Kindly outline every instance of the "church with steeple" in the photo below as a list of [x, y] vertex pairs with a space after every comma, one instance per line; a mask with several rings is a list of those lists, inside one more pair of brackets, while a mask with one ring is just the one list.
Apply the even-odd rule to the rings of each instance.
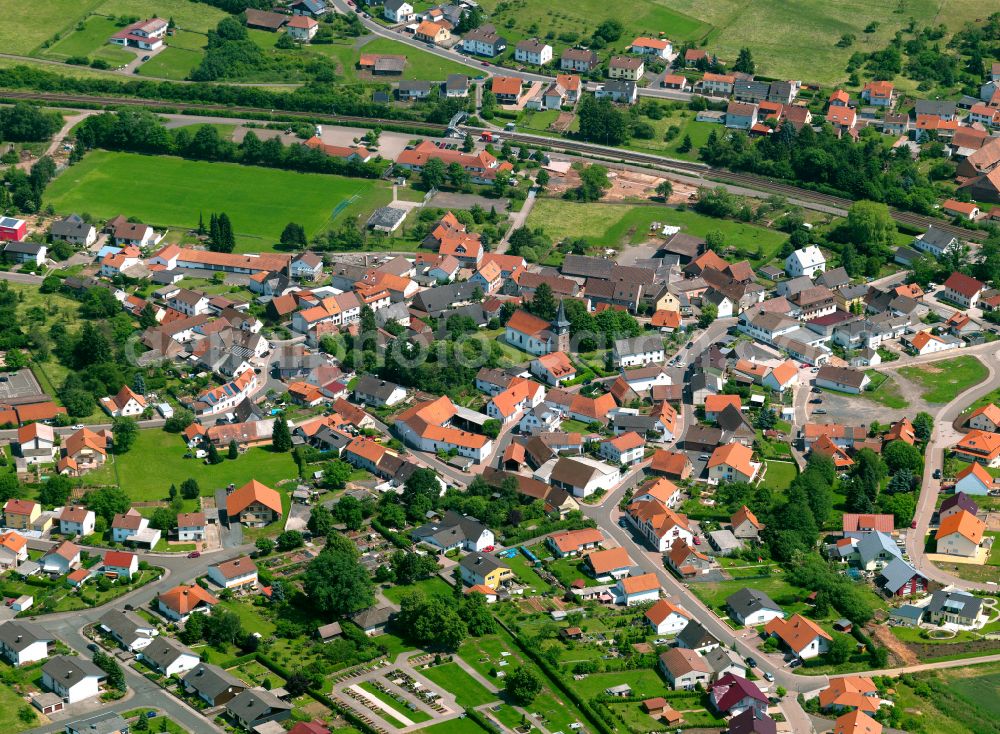
[[556, 318], [550, 322], [520, 309], [513, 313], [505, 328], [505, 342], [533, 355], [538, 356], [558, 351], [568, 353], [570, 346], [570, 323], [567, 319], [563, 302], [560, 302]]

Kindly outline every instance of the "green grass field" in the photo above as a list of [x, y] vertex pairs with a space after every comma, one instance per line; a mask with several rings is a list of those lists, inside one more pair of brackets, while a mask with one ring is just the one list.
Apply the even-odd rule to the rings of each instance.
[[[381, 80], [388, 81], [400, 78], [439, 81], [444, 81], [450, 73], [463, 74], [474, 78], [478, 73], [473, 67], [444, 59], [408, 44], [384, 38], [376, 38], [364, 44], [360, 50], [354, 48], [353, 43], [354, 38], [332, 44], [315, 44], [308, 47], [309, 51], [335, 59], [339, 64], [346, 79], [357, 80], [359, 71], [356, 67], [361, 53], [370, 53], [404, 55], [407, 59], [402, 75], [398, 77], [386, 77]], [[267, 40], [258, 36], [254, 38], [263, 48]], [[274, 34], [265, 34], [273, 38]]]
[[43, 52], [44, 57], [61, 60], [74, 56], [104, 59], [114, 66], [127, 64], [135, 58], [134, 53], [108, 43], [109, 37], [119, 30], [119, 25], [109, 18], [94, 15], [88, 18], [84, 23], [83, 29], [75, 29]]
[[357, 200], [339, 214], [337, 222], [360, 216], [366, 217], [375, 207], [386, 205], [391, 198], [390, 189], [382, 182], [320, 174], [310, 174], [224, 163], [195, 162], [173, 157], [153, 157], [134, 154], [96, 151], [58, 177], [47, 190], [47, 201], [60, 213], [86, 211], [99, 218], [108, 218], [120, 213], [139, 218], [155, 227], [197, 227], [199, 215], [225, 211], [232, 220], [239, 251], [264, 251], [272, 249], [285, 225], [292, 220], [304, 225], [308, 237], [326, 229], [336, 205], [357, 196]]
[[53, 38], [55, 34], [59, 33], [65, 36], [74, 28], [77, 21], [100, 4], [101, 0], [47, 0], [43, 2], [35, 2], [31, 0], [0, 0], [0, 48], [4, 53], [26, 55], [30, 53], [43, 42]]
[[139, 74], [144, 76], [170, 79], [183, 80], [200, 64], [204, 54], [204, 48], [207, 42], [207, 37], [203, 34], [195, 32], [178, 30], [170, 37], [168, 47], [159, 53], [139, 67]]
[[795, 463], [791, 462], [777, 461], [766, 461], [767, 471], [765, 477], [762, 481], [762, 486], [766, 487], [772, 490], [785, 490], [789, 488], [791, 483], [798, 474], [798, 469]]
[[398, 604], [404, 596], [414, 592], [419, 591], [426, 595], [431, 595], [443, 597], [450, 599], [453, 595], [453, 589], [444, 580], [437, 576], [433, 576], [410, 585], [394, 586], [384, 589], [384, 593], [387, 599]]
[[[155, 16], [167, 19], [172, 18], [179, 29], [205, 32], [216, 27], [219, 21], [229, 14], [206, 3], [197, 2], [193, 0], [105, 0], [95, 11], [101, 14], [111, 16], [125, 16], [142, 18]], [[167, 40], [168, 46], [170, 42], [169, 36]]]
[[279, 481], [297, 476], [297, 468], [290, 453], [274, 453], [265, 448], [253, 448], [234, 461], [226, 460], [216, 465], [206, 465], [199, 460], [182, 458], [187, 451], [182, 437], [157, 430], [143, 430], [128, 453], [114, 457], [114, 468], [108, 464], [100, 470], [87, 475], [88, 484], [115, 484], [115, 468], [121, 486], [137, 501], [155, 501], [165, 499], [170, 484], [180, 485], [187, 478], [197, 479], [203, 495], [210, 496], [217, 489], [233, 483], [240, 487], [252, 478], [274, 488]]
[[446, 691], [454, 693], [458, 704], [466, 708], [473, 708], [494, 701], [498, 700], [498, 696], [492, 693], [455, 663], [447, 663], [418, 671], [423, 675]]
[[966, 355], [916, 366], [903, 367], [898, 370], [901, 375], [924, 388], [922, 398], [931, 403], [948, 403], [961, 393], [984, 380], [988, 373], [986, 366], [975, 357]]
[[786, 238], [782, 233], [749, 224], [707, 217], [688, 210], [681, 210], [660, 206], [631, 206], [609, 203], [579, 203], [560, 199], [544, 198], [537, 201], [528, 218], [528, 227], [541, 227], [556, 242], [569, 237], [585, 237], [599, 242], [604, 246], [615, 246], [627, 243], [638, 243], [646, 240], [651, 222], [656, 221], [680, 227], [685, 233], [703, 237], [709, 232], [716, 231], [723, 233], [726, 244], [755, 253], [759, 247], [761, 258], [751, 257], [754, 266], [770, 261]]

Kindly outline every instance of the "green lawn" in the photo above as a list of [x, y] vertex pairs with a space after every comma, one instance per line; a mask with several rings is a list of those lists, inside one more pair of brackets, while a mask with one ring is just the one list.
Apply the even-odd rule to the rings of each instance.
[[243, 601], [232, 600], [220, 602], [216, 608], [235, 613], [241, 620], [244, 630], [249, 633], [258, 633], [265, 638], [270, 637], [275, 629], [275, 625], [269, 617], [273, 617], [273, 614]]
[[[37, 711], [33, 707], [27, 706], [34, 716], [27, 724], [21, 720], [17, 712], [26, 707], [26, 701], [9, 685], [1, 685], [0, 690], [0, 726], [4, 732], [19, 732], [37, 725], [41, 723], [37, 716]], [[6, 673], [9, 669], [5, 661], [2, 672]]]
[[549, 584], [542, 580], [526, 557], [519, 552], [516, 556], [504, 560], [515, 574], [520, 581], [528, 585], [530, 589], [539, 594], [547, 593], [551, 588]]
[[[101, 14], [112, 16], [123, 16], [143, 18], [155, 15], [165, 19], [171, 18], [180, 29], [204, 32], [215, 28], [221, 19], [229, 15], [225, 12], [209, 4], [190, 0], [105, 0], [96, 11]], [[170, 37], [166, 39], [169, 46]]]
[[[694, 112], [684, 110], [656, 121], [642, 116], [641, 121], [651, 124], [656, 132], [654, 138], [646, 140], [633, 137], [625, 147], [640, 152], [651, 152], [676, 158], [694, 161], [698, 161], [698, 149], [705, 145], [712, 130], [718, 131], [720, 126], [714, 123], [696, 121]], [[686, 135], [691, 137], [692, 148], [685, 152], [678, 151]], [[675, 125], [679, 130], [676, 136], [667, 141], [665, 137], [667, 130]]]
[[560, 199], [544, 198], [537, 201], [528, 218], [528, 227], [541, 227], [556, 242], [569, 237], [585, 237], [604, 246], [614, 246], [645, 241], [648, 235], [650, 223], [654, 221], [681, 227], [686, 234], [703, 237], [714, 230], [723, 234], [726, 245], [746, 250], [755, 266], [771, 260], [786, 238], [784, 234], [765, 228], [744, 223], [708, 217], [692, 211], [654, 205], [632, 207], [609, 203], [579, 203]]
[[762, 481], [762, 486], [766, 487], [772, 490], [784, 490], [789, 488], [791, 483], [798, 474], [798, 469], [796, 464], [792, 462], [776, 461], [766, 461], [767, 471], [765, 477]]
[[767, 577], [747, 579], [734, 579], [729, 581], [697, 583], [690, 584], [690, 590], [712, 609], [724, 613], [725, 600], [728, 596], [745, 587], [757, 589], [766, 593], [789, 614], [806, 611], [807, 607], [803, 600], [808, 592], [792, 585], [784, 579], [783, 574], [773, 574]]
[[95, 15], [87, 18], [82, 29], [75, 29], [43, 52], [45, 57], [60, 60], [73, 56], [79, 56], [104, 59], [114, 66], [127, 64], [135, 58], [135, 54], [120, 47], [109, 44], [107, 39], [121, 28], [118, 24], [110, 18]]
[[484, 734], [485, 730], [469, 717], [464, 719], [454, 719], [420, 729], [423, 734]]
[[420, 591], [426, 595], [433, 595], [451, 598], [453, 594], [453, 589], [444, 580], [437, 576], [433, 576], [410, 585], [394, 586], [384, 589], [384, 595], [392, 602], [398, 604], [404, 596], [415, 591]]
[[308, 237], [331, 225], [333, 210], [345, 201], [353, 200], [337, 217], [337, 223], [357, 217], [366, 217], [374, 208], [387, 204], [392, 194], [384, 182], [319, 174], [302, 173], [234, 164], [190, 161], [174, 157], [153, 157], [135, 154], [94, 151], [54, 180], [46, 191], [46, 202], [62, 213], [86, 211], [101, 219], [121, 214], [138, 218], [156, 227], [196, 227], [200, 215], [226, 211], [232, 221], [240, 251], [270, 250], [277, 241], [284, 226], [292, 219], [304, 226]]
[[183, 80], [200, 64], [204, 54], [204, 48], [207, 42], [207, 37], [203, 34], [190, 31], [177, 31], [169, 39], [168, 47], [159, 53], [139, 67], [139, 74], [144, 76]]
[[0, 0], [0, 48], [5, 53], [27, 55], [43, 42], [52, 39], [57, 32], [65, 36], [75, 27], [77, 21], [100, 4], [101, 0], [47, 0], [43, 3], [32, 0]]
[[121, 486], [137, 501], [155, 501], [165, 499], [170, 484], [180, 485], [187, 478], [196, 478], [204, 496], [211, 496], [216, 490], [234, 482], [238, 488], [253, 478], [273, 488], [281, 480], [298, 476], [297, 468], [290, 453], [274, 453], [266, 448], [253, 448], [235, 460], [226, 460], [216, 465], [206, 465], [199, 460], [182, 458], [187, 449], [181, 436], [157, 430], [142, 430], [129, 453], [114, 457], [114, 466], [107, 465], [100, 470], [87, 474], [87, 482], [94, 485], [115, 483], [115, 468]]
[[494, 701], [498, 700], [498, 696], [488, 690], [480, 683], [466, 672], [457, 663], [447, 663], [418, 671], [424, 676], [445, 690], [456, 695], [457, 704], [466, 708], [473, 708]]
[[1000, 681], [1000, 665], [992, 663], [943, 671], [918, 674], [915, 679], [925, 685], [918, 689], [909, 684], [910, 676], [894, 683], [895, 692], [893, 696], [896, 706], [905, 712], [902, 723], [906, 731], [915, 734], [965, 734], [972, 732], [996, 730], [986, 722], [995, 722], [1000, 713], [1000, 699], [996, 694]]
[[574, 687], [584, 699], [589, 699], [601, 694], [608, 688], [616, 685], [627, 684], [632, 687], [632, 695], [643, 699], [663, 695], [666, 689], [664, 681], [653, 669], [637, 669], [602, 673], [589, 674], [584, 680], [574, 681]]
[[929, 403], [948, 403], [961, 393], [984, 380], [988, 373], [987, 367], [974, 356], [961, 356], [931, 363], [899, 368], [900, 375], [924, 387], [922, 397]]
[[[444, 81], [449, 74], [464, 74], [473, 78], [479, 73], [474, 68], [463, 64], [456, 63], [397, 41], [381, 38], [376, 38], [362, 46], [360, 53], [369, 53], [405, 55], [407, 59], [402, 78], [438, 81]], [[360, 54], [355, 53], [354, 58], [355, 64]], [[321, 46], [314, 46], [312, 50], [319, 50]]]

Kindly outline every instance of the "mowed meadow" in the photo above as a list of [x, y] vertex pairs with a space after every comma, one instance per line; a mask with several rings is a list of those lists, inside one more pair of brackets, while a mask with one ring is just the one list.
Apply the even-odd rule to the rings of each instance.
[[365, 217], [376, 208], [389, 202], [392, 193], [385, 182], [323, 174], [303, 173], [228, 163], [190, 161], [175, 157], [155, 157], [129, 153], [94, 151], [61, 174], [47, 189], [45, 201], [61, 214], [85, 212], [103, 220], [120, 214], [139, 219], [157, 228], [195, 228], [201, 215], [207, 221], [211, 213], [226, 212], [232, 221], [239, 251], [265, 251], [273, 248], [286, 224], [291, 221], [301, 224], [309, 237], [325, 230], [333, 221], [334, 210], [346, 202], [351, 202], [337, 214], [336, 222]]

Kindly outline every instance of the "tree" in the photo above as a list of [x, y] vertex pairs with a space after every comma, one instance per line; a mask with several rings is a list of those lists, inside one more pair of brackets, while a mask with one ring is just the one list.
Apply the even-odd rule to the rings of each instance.
[[307, 528], [312, 535], [318, 537], [325, 537], [333, 530], [334, 519], [330, 510], [325, 505], [318, 505], [311, 509], [310, 517], [307, 523]]
[[267, 555], [274, 551], [274, 542], [269, 538], [265, 537], [261, 537], [256, 540], [255, 545], [258, 552], [262, 555]]
[[164, 430], [171, 433], [180, 433], [194, 422], [194, 416], [192, 412], [186, 409], [181, 408], [176, 410], [172, 416], [165, 421], [164, 426]]
[[833, 664], [841, 664], [847, 661], [854, 649], [856, 644], [852, 637], [846, 635], [834, 633], [832, 642], [830, 644], [826, 659]]
[[718, 318], [718, 310], [716, 305], [712, 303], [703, 303], [700, 314], [699, 313], [698, 323], [699, 327], [706, 328]]
[[611, 188], [612, 184], [608, 176], [608, 169], [604, 166], [597, 164], [593, 164], [584, 167], [580, 172], [580, 185], [577, 190], [577, 196], [581, 201], [592, 202], [601, 199], [605, 190]]
[[433, 574], [439, 567], [437, 562], [432, 556], [397, 550], [390, 556], [390, 564], [396, 584], [410, 585]]
[[197, 499], [200, 495], [200, 488], [196, 480], [192, 478], [188, 478], [181, 483], [180, 488], [180, 494], [185, 499]]
[[933, 431], [933, 418], [929, 413], [921, 411], [917, 414], [913, 420], [913, 424], [915, 435], [921, 442], [926, 443], [930, 438]]
[[655, 191], [656, 194], [665, 200], [669, 199], [673, 192], [673, 184], [668, 180], [665, 179], [656, 186]]
[[206, 460], [209, 465], [216, 465], [222, 462], [223, 460], [214, 442], [209, 441], [207, 445], [207, 455]]
[[125, 676], [120, 666], [114, 658], [106, 653], [99, 650], [93, 655], [93, 663], [99, 668], [107, 674], [107, 685], [112, 688], [119, 691], [124, 691], [126, 687]]
[[433, 508], [439, 496], [441, 487], [436, 474], [432, 469], [422, 468], [414, 471], [406, 481], [401, 496], [401, 503], [406, 509], [407, 518], [416, 521], [422, 521], [427, 511]]
[[469, 634], [476, 636], [491, 634], [496, 631], [496, 623], [487, 603], [485, 596], [478, 592], [474, 592], [464, 595], [459, 608], [459, 614], [466, 624]]
[[414, 592], [401, 598], [398, 620], [399, 628], [416, 643], [425, 647], [435, 647], [447, 650], [456, 650], [466, 636], [468, 631], [465, 624], [458, 614], [456, 607], [447, 600], [437, 595], [425, 595], [420, 592]]
[[743, 47], [739, 52], [738, 57], [733, 66], [733, 70], [742, 73], [752, 75], [755, 73], [755, 63], [753, 59], [752, 54], [749, 48]]
[[66, 477], [62, 475], [53, 475], [45, 482], [41, 486], [38, 492], [38, 500], [42, 505], [56, 507], [65, 505], [71, 495], [72, 489], [72, 482]]
[[445, 181], [446, 169], [444, 163], [438, 158], [430, 158], [424, 166], [421, 172], [421, 178], [423, 185], [426, 190], [437, 189], [441, 188]]
[[896, 224], [885, 204], [868, 201], [857, 201], [850, 206], [844, 227], [848, 240], [857, 246], [867, 255], [884, 255], [892, 244], [897, 231]]
[[585, 95], [578, 106], [579, 134], [582, 139], [589, 141], [613, 146], [620, 145], [626, 142], [628, 138], [628, 117], [624, 112], [614, 106], [608, 98], [598, 100], [590, 95]]
[[505, 692], [511, 700], [523, 706], [528, 705], [532, 702], [541, 690], [541, 682], [530, 669], [520, 666], [505, 678]]
[[289, 222], [284, 228], [280, 236], [280, 243], [283, 245], [297, 247], [306, 247], [308, 240], [304, 228], [300, 223]]
[[906, 470], [915, 473], [919, 471], [923, 462], [921, 453], [916, 447], [901, 440], [891, 441], [883, 450], [882, 457], [890, 474]]
[[461, 164], [456, 161], [447, 166], [446, 174], [449, 185], [456, 189], [460, 189], [467, 185], [469, 181], [469, 176]]
[[334, 459], [325, 465], [323, 473], [323, 482], [324, 486], [332, 489], [340, 489], [344, 488], [354, 470], [352, 466], [346, 462], [340, 459]]
[[345, 616], [371, 607], [375, 600], [372, 581], [367, 570], [359, 563], [355, 552], [338, 544], [328, 545], [311, 561], [303, 575], [303, 588], [308, 590], [308, 595], [315, 607], [323, 613], [334, 616]]
[[499, 435], [502, 425], [500, 421], [496, 419], [489, 419], [483, 423], [482, 430], [487, 437], [494, 439]]
[[463, 141], [462, 148], [463, 152], [467, 153], [471, 153], [474, 149], [475, 145], [474, 140], [471, 134], [467, 133]]
[[161, 530], [165, 534], [177, 528], [177, 513], [168, 507], [160, 507], [155, 509], [149, 523], [151, 527]]
[[677, 151], [680, 153], [686, 153], [690, 152], [693, 148], [693, 142], [691, 138], [690, 134], [685, 134], [680, 145], [678, 146]]
[[292, 530], [287, 530], [279, 534], [276, 540], [276, 545], [278, 550], [283, 552], [304, 546], [304, 539], [300, 531]]
[[538, 187], [544, 189], [550, 181], [550, 176], [545, 169], [539, 169], [535, 177], [535, 182]]
[[104, 487], [87, 493], [84, 498], [84, 503], [88, 509], [94, 511], [97, 516], [104, 519], [106, 523], [110, 524], [116, 514], [122, 514], [128, 511], [132, 506], [131, 497], [122, 489], [118, 487]]
[[285, 418], [279, 414], [274, 420], [273, 424], [272, 441], [272, 449], [276, 452], [287, 452], [291, 450], [292, 446], [292, 441], [290, 431]]
[[24, 488], [18, 480], [16, 474], [10, 473], [4, 473], [0, 475], [0, 500], [5, 502], [10, 499], [19, 498], [23, 497], [24, 493]]
[[557, 314], [557, 305], [551, 288], [549, 284], [543, 282], [538, 285], [531, 301], [530, 308], [531, 313], [547, 321], [553, 320]]
[[239, 455], [238, 446], [235, 440], [230, 440], [228, 448], [228, 459], [233, 460], [237, 459]]
[[116, 454], [123, 454], [128, 452], [135, 442], [138, 437], [138, 426], [135, 420], [130, 417], [119, 417], [113, 419], [112, 426], [114, 449]]

